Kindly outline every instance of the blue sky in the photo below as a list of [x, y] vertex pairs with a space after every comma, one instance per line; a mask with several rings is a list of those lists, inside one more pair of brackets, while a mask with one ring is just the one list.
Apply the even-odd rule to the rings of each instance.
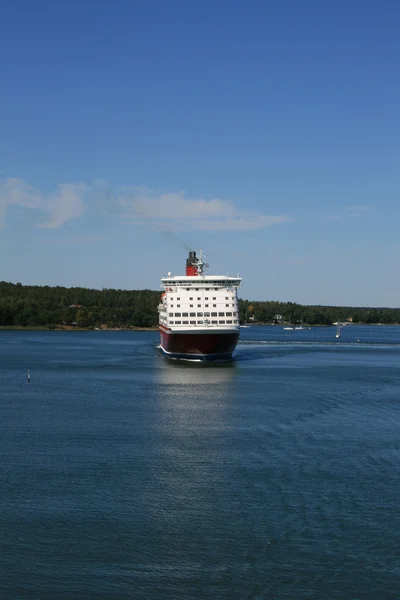
[[243, 278], [242, 297], [316, 304], [400, 306], [399, 254], [400, 112], [400, 4], [394, 0], [370, 1], [220, 0], [61, 2], [10, 0], [2, 3], [0, 18], [0, 280], [46, 285], [159, 289], [159, 278], [169, 270], [182, 274], [188, 246], [205, 249], [211, 273], [240, 274]]

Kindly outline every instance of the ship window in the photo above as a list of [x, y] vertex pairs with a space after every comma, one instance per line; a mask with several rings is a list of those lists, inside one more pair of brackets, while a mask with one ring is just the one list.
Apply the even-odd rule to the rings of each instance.
[[232, 316], [232, 312], [226, 312], [226, 316], [229, 317], [227, 316], [231, 317]]
[[177, 304], [177, 307], [180, 308], [180, 304]]
[[210, 298], [206, 297], [205, 296], [205, 300], [208, 300]]
[[216, 320], [212, 320], [211, 324], [212, 323], [213, 324], [217, 324], [218, 322]]
[[[229, 297], [225, 297], [225, 300], [229, 300]], [[179, 301], [179, 298], [178, 299]]]
[[[176, 297], [178, 298], [176, 299], [180, 301], [180, 297]], [[227, 299], [227, 298], [226, 297], [226, 299]]]
[[220, 312], [219, 311], [218, 316], [222, 317], [220, 316], [225, 316], [225, 313], [224, 312]]
[[209, 291], [209, 288], [206, 288], [206, 291]]
[[196, 321], [190, 321], [190, 325], [196, 325]]
[[219, 324], [225, 324], [225, 320], [221, 320], [220, 319]]
[[213, 307], [216, 307], [218, 305], [214, 304], [213, 303]]
[[193, 297], [190, 297], [189, 300], [192, 301], [193, 299]]
[[170, 307], [173, 308], [173, 304], [171, 304]]
[[205, 304], [205, 308], [206, 306], [208, 309], [209, 305], [210, 304]]
[[180, 313], [175, 313], [175, 317], [181, 317], [181, 313], [179, 312]]
[[175, 321], [175, 325], [180, 325], [181, 323], [181, 321]]
[[201, 304], [196, 305], [199, 307], [197, 308], [201, 308]]
[[194, 307], [193, 306], [193, 304], [190, 304], [190, 308]]
[[195, 317], [196, 315], [196, 313], [192, 312], [190, 313], [190, 317]]
[[210, 317], [210, 313], [208, 312], [204, 312], [204, 317]]
[[213, 297], [213, 300], [216, 300], [216, 297]]
[[186, 288], [186, 291], [190, 291], [190, 288]]
[[188, 322], [189, 321], [184, 321], [182, 322], [185, 326], [185, 323], [187, 326]]
[[198, 323], [199, 324], [203, 324], [203, 320], [199, 320]]
[[233, 312], [233, 316], [236, 317], [237, 315], [237, 313], [235, 312]]
[[168, 313], [169, 318], [170, 317], [173, 317], [173, 313]]
[[195, 291], [199, 291], [199, 288], [195, 288]]
[[201, 300], [201, 297], [197, 297], [197, 300]]
[[188, 317], [188, 313], [187, 312], [183, 312], [182, 315], [182, 317]]
[[203, 313], [202, 312], [198, 312], [197, 315], [197, 317], [202, 317], [203, 315]]
[[227, 324], [231, 324], [232, 322], [232, 320], [227, 320], [226, 322]]
[[214, 317], [216, 317], [217, 316], [217, 312], [211, 312], [211, 316]]

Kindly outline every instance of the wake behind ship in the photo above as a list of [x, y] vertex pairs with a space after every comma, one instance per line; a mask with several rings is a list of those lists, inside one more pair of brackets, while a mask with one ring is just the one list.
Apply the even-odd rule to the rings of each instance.
[[186, 263], [186, 276], [174, 276], [170, 273], [161, 279], [161, 285], [164, 289], [159, 306], [160, 347], [164, 354], [172, 358], [196, 360], [225, 360], [231, 358], [239, 338], [239, 316], [237, 291], [241, 283], [241, 277], [215, 276], [204, 275], [204, 269], [207, 265], [203, 261], [203, 256], [201, 250], [198, 258], [195, 251], [190, 251]]

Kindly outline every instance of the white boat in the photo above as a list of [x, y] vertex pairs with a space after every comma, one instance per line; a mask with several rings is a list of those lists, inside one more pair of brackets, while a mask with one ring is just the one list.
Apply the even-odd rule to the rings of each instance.
[[296, 328], [292, 325], [291, 324], [291, 314], [289, 317], [289, 325], [288, 325], [284, 327], [283, 326], [283, 330], [290, 331], [288, 330], [293, 330]]
[[341, 325], [339, 321], [337, 323], [336, 334], [336, 338], [340, 338], [341, 336], [341, 332], [340, 334], [341, 329]]
[[246, 308], [244, 321], [238, 326], [241, 328], [248, 328], [251, 326], [247, 324], [248, 322], [248, 309]]

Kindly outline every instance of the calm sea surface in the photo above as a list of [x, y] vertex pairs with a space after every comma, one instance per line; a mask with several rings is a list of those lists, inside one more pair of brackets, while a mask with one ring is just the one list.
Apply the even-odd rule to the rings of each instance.
[[157, 332], [0, 332], [0, 600], [145, 599], [281, 600], [324, 599], [381, 600], [400, 598], [400, 327], [345, 327], [340, 340], [335, 340], [335, 327], [286, 332], [276, 326], [243, 328], [233, 364], [207, 367], [166, 361], [159, 353]]

